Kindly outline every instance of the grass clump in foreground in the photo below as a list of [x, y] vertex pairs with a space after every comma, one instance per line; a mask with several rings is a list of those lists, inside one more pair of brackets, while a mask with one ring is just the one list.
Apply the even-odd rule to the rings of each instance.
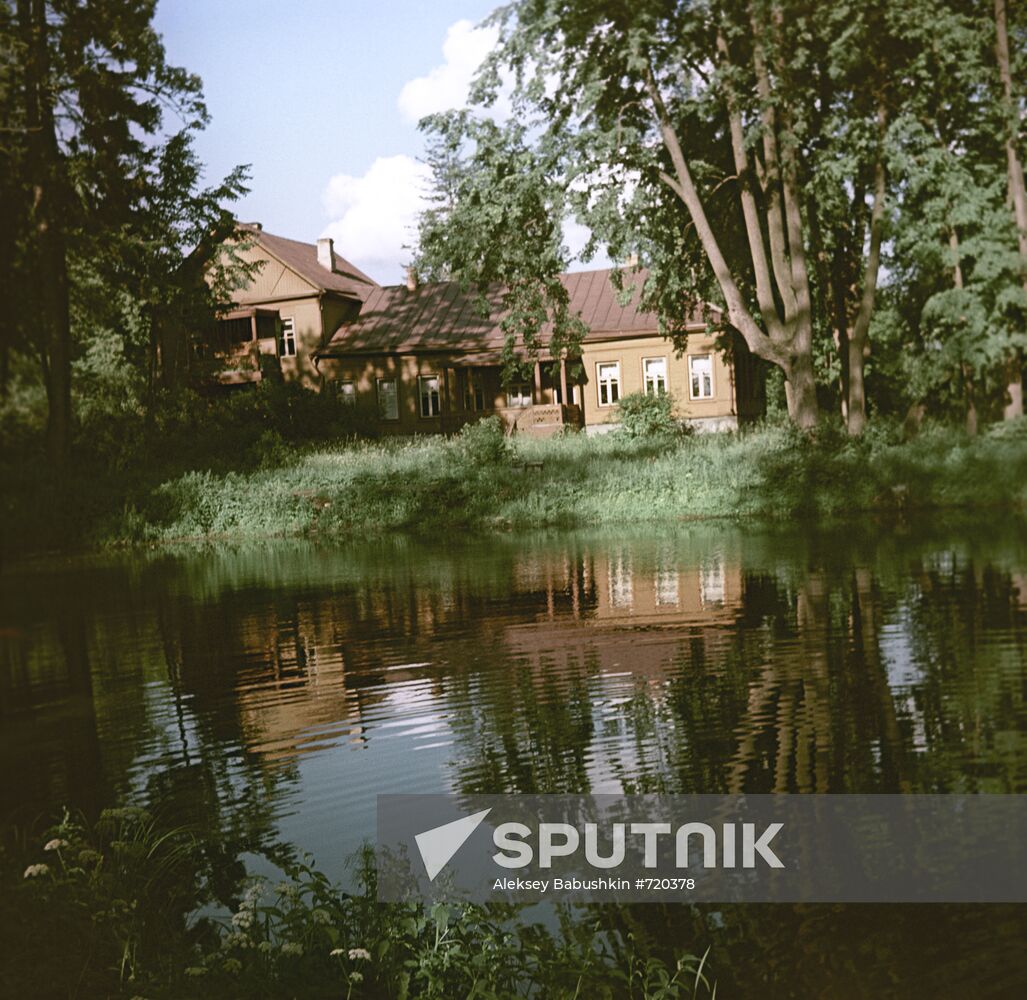
[[594, 437], [574, 433], [546, 440], [504, 438], [495, 419], [471, 426], [455, 437], [286, 445], [272, 434], [266, 452], [254, 441], [245, 464], [232, 468], [208, 460], [163, 474], [158, 458], [146, 469], [82, 470], [52, 492], [36, 481], [22, 481], [21, 494], [7, 503], [7, 537], [17, 545], [153, 543], [183, 538], [292, 536], [359, 537], [398, 531], [480, 530], [591, 526], [717, 517], [814, 520], [865, 512], [952, 507], [1021, 507], [1027, 499], [1027, 420], [1000, 425], [976, 438], [937, 424], [910, 441], [903, 441], [897, 427], [879, 422], [856, 441], [827, 425], [811, 437], [786, 427], [765, 426], [734, 434], [686, 435], [617, 432]]
[[[6, 958], [0, 966], [0, 995], [24, 997], [226, 998], [505, 997], [689, 998], [716, 993], [702, 960], [680, 954], [667, 963], [638, 949], [634, 937], [602, 932], [595, 921], [575, 921], [564, 914], [560, 933], [517, 921], [513, 906], [378, 904], [374, 870], [368, 851], [359, 858], [357, 894], [343, 893], [308, 863], [290, 865], [279, 885], [253, 879], [236, 885], [230, 899], [220, 899], [211, 887], [221, 882], [200, 842], [183, 830], [162, 829], [147, 812], [131, 808], [106, 810], [92, 827], [67, 817], [32, 846], [0, 854], [0, 927]], [[197, 916], [205, 903], [208, 913], [218, 904], [223, 916]]]

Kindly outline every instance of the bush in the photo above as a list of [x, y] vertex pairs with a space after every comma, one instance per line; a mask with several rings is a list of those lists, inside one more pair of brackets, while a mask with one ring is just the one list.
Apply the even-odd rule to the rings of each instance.
[[463, 458], [477, 466], [488, 466], [500, 464], [508, 459], [510, 454], [510, 443], [504, 431], [503, 425], [497, 414], [463, 427], [457, 439], [457, 445]]
[[673, 415], [673, 400], [667, 393], [653, 394], [635, 392], [620, 399], [618, 406], [621, 428], [628, 436], [639, 438], [669, 437], [682, 433], [682, 427]]

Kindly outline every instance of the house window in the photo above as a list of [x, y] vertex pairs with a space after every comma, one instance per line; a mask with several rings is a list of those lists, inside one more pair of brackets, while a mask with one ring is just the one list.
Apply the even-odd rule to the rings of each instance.
[[438, 416], [440, 412], [440, 383], [438, 375], [425, 375], [419, 377], [420, 416], [425, 418]]
[[398, 402], [397, 383], [395, 379], [377, 379], [377, 393], [380, 418], [384, 420], [398, 420]]
[[598, 400], [600, 406], [612, 406], [618, 402], [620, 395], [620, 362], [615, 362], [597, 364]]
[[338, 383], [338, 397], [343, 405], [348, 406], [355, 406], [356, 398], [355, 383], [349, 379]]
[[296, 347], [296, 339], [294, 321], [292, 317], [283, 317], [281, 320], [281, 334], [279, 346], [280, 356], [287, 357], [295, 356], [297, 352]]
[[692, 399], [705, 399], [713, 397], [713, 378], [712, 355], [692, 355], [688, 358], [690, 382], [690, 395]]
[[483, 381], [481, 376], [471, 372], [467, 372], [465, 382], [464, 409], [469, 412], [479, 412], [485, 410], [485, 397]]
[[643, 374], [644, 390], [646, 394], [661, 395], [667, 393], [667, 361], [665, 357], [643, 359]]
[[532, 406], [532, 392], [531, 387], [527, 384], [518, 384], [511, 387], [507, 393], [507, 406], [513, 408], [520, 408]]

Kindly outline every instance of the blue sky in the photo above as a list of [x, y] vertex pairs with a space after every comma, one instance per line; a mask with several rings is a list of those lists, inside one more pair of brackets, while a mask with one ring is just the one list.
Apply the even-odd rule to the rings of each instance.
[[251, 192], [237, 209], [243, 221], [259, 221], [271, 232], [311, 242], [324, 233], [335, 237], [337, 250], [382, 282], [398, 281], [425, 180], [424, 167], [416, 161], [424, 146], [415, 121], [420, 115], [460, 103], [472, 70], [491, 43], [488, 35], [471, 29], [495, 7], [494, 0], [221, 0], [159, 0], [156, 22], [170, 61], [200, 75], [213, 121], [196, 144], [213, 183], [239, 163], [252, 164]]

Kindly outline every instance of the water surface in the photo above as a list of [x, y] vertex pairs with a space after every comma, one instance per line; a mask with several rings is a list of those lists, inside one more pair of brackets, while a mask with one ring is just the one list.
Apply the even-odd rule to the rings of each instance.
[[[221, 835], [227, 860], [283, 840], [314, 853], [321, 868], [341, 879], [347, 856], [374, 831], [375, 795], [384, 792], [1027, 792], [1027, 547], [1021, 521], [991, 518], [919, 525], [860, 524], [829, 533], [711, 527], [422, 543], [399, 540], [342, 548], [296, 543], [20, 563], [0, 572], [0, 820], [24, 823], [65, 803], [90, 811], [128, 801], [166, 808]], [[1026, 916], [1018, 907], [652, 907], [608, 916], [669, 945], [704, 948], [712, 940], [724, 983], [746, 997], [759, 982], [770, 996], [1023, 995]]]

